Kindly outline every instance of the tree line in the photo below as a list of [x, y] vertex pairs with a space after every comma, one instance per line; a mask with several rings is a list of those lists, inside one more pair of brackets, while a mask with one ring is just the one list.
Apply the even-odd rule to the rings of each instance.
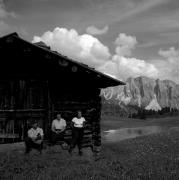
[[120, 106], [117, 104], [112, 104], [114, 103], [108, 104], [110, 103], [106, 103], [102, 105], [102, 114], [104, 115], [117, 116], [131, 118], [141, 119], [152, 118], [158, 118], [170, 116], [179, 116], [179, 110], [175, 108], [165, 107], [160, 110], [157, 111], [153, 110], [146, 110], [145, 108], [141, 108], [136, 106], [128, 105], [130, 106]]

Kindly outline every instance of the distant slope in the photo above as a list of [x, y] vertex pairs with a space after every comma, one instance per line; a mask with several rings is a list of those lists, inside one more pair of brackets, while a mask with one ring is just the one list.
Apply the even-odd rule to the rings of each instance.
[[158, 103], [157, 98], [156, 100], [156, 95], [155, 98], [151, 100], [151, 101], [148, 106], [145, 107], [146, 110], [152, 110], [157, 111], [162, 109]]

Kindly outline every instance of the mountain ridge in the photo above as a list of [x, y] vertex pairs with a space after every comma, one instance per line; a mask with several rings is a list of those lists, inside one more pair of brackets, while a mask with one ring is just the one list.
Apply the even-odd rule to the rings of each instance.
[[157, 111], [162, 109], [163, 108], [168, 107], [172, 109], [176, 109], [179, 110], [179, 85], [174, 82], [170, 80], [163, 80], [155, 79], [143, 76], [138, 77], [134, 78], [131, 77], [126, 80], [126, 84], [125, 86], [121, 86], [111, 87], [104, 89], [101, 90], [101, 95], [103, 99], [103, 103], [113, 104], [121, 106], [135, 106], [139, 107], [143, 109], [151, 110], [155, 110]]

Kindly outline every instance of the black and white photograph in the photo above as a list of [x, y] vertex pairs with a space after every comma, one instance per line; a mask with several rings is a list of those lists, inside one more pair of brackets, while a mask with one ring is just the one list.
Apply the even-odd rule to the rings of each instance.
[[179, 175], [179, 0], [0, 0], [0, 180], [179, 180]]

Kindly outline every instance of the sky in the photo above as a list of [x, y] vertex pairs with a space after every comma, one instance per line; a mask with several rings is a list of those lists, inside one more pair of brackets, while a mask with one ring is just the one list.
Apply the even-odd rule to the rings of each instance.
[[172, 80], [179, 84], [179, 0], [87, 0], [0, 0], [0, 37], [16, 31], [21, 37], [28, 41], [33, 42], [43, 41], [53, 49], [71, 58], [89, 65], [97, 70], [116, 78], [124, 81], [129, 77], [147, 76], [147, 77]]

